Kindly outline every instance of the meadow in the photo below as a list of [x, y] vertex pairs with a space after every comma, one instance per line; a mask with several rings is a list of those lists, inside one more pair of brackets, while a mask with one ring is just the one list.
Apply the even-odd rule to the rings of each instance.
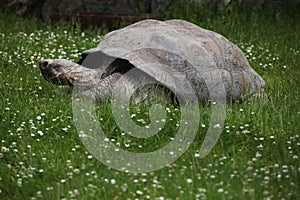
[[[63, 92], [56, 86], [45, 81], [41, 75], [38, 64], [40, 60], [47, 58], [64, 58], [76, 61], [80, 58], [80, 52], [97, 46], [103, 35], [108, 30], [94, 27], [84, 28], [77, 23], [40, 21], [34, 18], [21, 18], [5, 13], [0, 13], [0, 182], [0, 199], [155, 199], [159, 200], [172, 199], [298, 199], [300, 192], [300, 104], [300, 22], [290, 17], [266, 17], [255, 15], [250, 17], [236, 16], [219, 17], [215, 19], [191, 20], [202, 27], [222, 34], [242, 49], [252, 67], [262, 76], [266, 83], [265, 90], [268, 96], [265, 102], [255, 99], [229, 105], [226, 109], [226, 120], [221, 136], [212, 151], [204, 158], [199, 158], [199, 151], [210, 120], [210, 107], [200, 106], [200, 122], [196, 137], [188, 150], [175, 162], [157, 171], [145, 173], [128, 173], [111, 169], [97, 160], [84, 146], [74, 126], [71, 95]], [[169, 124], [162, 137], [157, 137], [148, 142], [130, 139], [116, 134], [118, 127], [113, 123], [108, 103], [96, 105], [100, 111], [99, 118], [109, 139], [122, 148], [138, 152], [160, 147], [167, 142], [166, 135], [172, 137], [178, 118], [175, 107], [167, 107]], [[141, 125], [147, 124], [148, 116], [146, 108], [136, 110], [133, 116]]]

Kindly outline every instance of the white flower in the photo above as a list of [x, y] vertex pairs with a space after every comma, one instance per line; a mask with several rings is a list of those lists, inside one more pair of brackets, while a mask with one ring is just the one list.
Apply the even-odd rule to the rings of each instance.
[[9, 148], [5, 147], [2, 147], [1, 150], [4, 154], [5, 153], [9, 152]]
[[111, 179], [110, 182], [112, 185], [116, 184], [116, 180], [115, 179]]
[[223, 188], [219, 188], [218, 191], [218, 193], [220, 193], [224, 192], [224, 189]]
[[44, 134], [43, 131], [38, 131], [37, 133], [41, 136], [45, 135]]
[[139, 195], [142, 195], [144, 193], [142, 191], [138, 190], [135, 192]]
[[221, 126], [218, 122], [218, 124], [216, 124], [212, 127], [215, 128], [221, 128]]
[[256, 158], [259, 158], [263, 156], [261, 154], [257, 152], [256, 154]]

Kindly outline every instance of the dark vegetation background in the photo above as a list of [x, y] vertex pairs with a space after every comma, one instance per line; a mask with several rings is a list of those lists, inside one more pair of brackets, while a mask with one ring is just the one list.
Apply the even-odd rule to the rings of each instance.
[[[79, 13], [120, 15], [125, 16], [141, 16], [137, 19], [145, 18], [146, 13], [147, 17], [163, 19], [174, 18], [179, 18], [188, 20], [195, 23], [199, 23], [201, 21], [218, 17], [237, 15], [242, 18], [250, 18], [257, 14], [267, 16], [272, 18], [285, 17], [294, 19], [299, 18], [300, 12], [300, 0], [216, 0], [142, 0], [140, 1], [128, 0], [53, 0], [4, 0], [0, 5], [1, 10], [11, 13], [15, 13], [20, 16], [36, 16], [42, 19], [54, 18], [54, 16], [69, 16], [72, 14], [76, 14], [80, 17]], [[129, 18], [123, 17], [125, 21]], [[100, 19], [95, 19], [95, 21]]]

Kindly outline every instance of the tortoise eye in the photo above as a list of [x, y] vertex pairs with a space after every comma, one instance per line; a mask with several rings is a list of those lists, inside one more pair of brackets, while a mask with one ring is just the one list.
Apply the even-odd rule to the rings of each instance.
[[44, 60], [46, 61], [41, 61], [40, 64], [40, 68], [43, 69], [47, 68], [49, 64], [48, 61]]

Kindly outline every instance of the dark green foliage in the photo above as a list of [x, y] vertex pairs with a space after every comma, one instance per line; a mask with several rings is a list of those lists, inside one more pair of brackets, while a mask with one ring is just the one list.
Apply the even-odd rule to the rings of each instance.
[[176, 0], [174, 1], [167, 1], [167, 5], [161, 8], [161, 12], [163, 17], [167, 19], [176, 18], [185, 19], [197, 24], [209, 20], [215, 20], [219, 18], [225, 17], [229, 19], [232, 18], [242, 18], [241, 21], [250, 20], [258, 15], [261, 16], [265, 16], [269, 18], [287, 17], [288, 18], [299, 19], [300, 7], [300, 2], [292, 0], [282, 1], [275, 1], [269, 0], [263, 1], [260, 4], [259, 1], [231, 1], [226, 5], [221, 1], [204, 1], [203, 3], [199, 3], [199, 1], [191, 0]]

